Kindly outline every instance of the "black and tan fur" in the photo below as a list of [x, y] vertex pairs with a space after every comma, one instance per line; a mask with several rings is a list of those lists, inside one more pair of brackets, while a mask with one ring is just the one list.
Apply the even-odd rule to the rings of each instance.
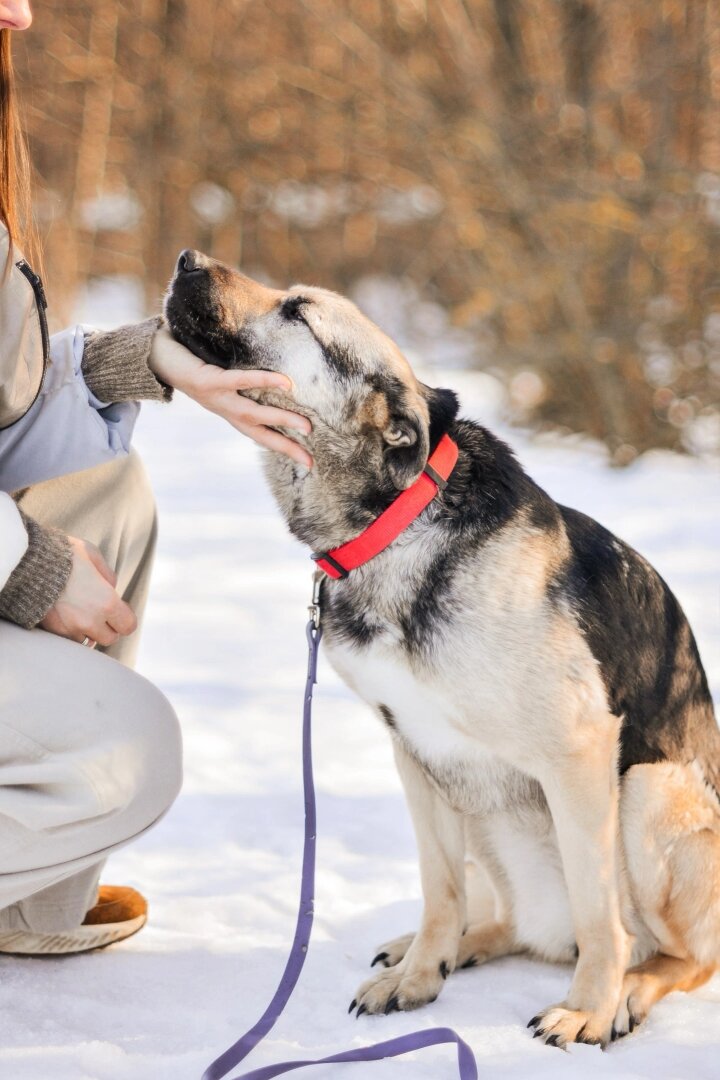
[[293, 396], [263, 392], [262, 400], [300, 411], [313, 422], [307, 443], [316, 463], [310, 471], [274, 453], [267, 456], [267, 478], [293, 533], [314, 550], [326, 550], [357, 536], [419, 473], [430, 451], [445, 431], [459, 444], [459, 461], [447, 487], [391, 547], [344, 580], [323, 582], [322, 601], [327, 655], [349, 685], [373, 706], [391, 738], [417, 834], [425, 908], [419, 931], [382, 946], [375, 960], [383, 965], [355, 994], [358, 1013], [411, 1009], [435, 998], [450, 971], [523, 950], [554, 960], [577, 961], [567, 999], [538, 1013], [530, 1024], [547, 1043], [605, 1042], [641, 1023], [656, 1000], [674, 989], [692, 989], [708, 979], [720, 962], [720, 736], [694, 638], [680, 607], [665, 583], [641, 556], [587, 516], [557, 504], [526, 475], [507, 446], [476, 423], [458, 419], [455, 394], [420, 384], [394, 343], [344, 298], [317, 288], [269, 289], [197, 253], [185, 253], [168, 295], [165, 313], [174, 335], [211, 363], [281, 370], [293, 381]]

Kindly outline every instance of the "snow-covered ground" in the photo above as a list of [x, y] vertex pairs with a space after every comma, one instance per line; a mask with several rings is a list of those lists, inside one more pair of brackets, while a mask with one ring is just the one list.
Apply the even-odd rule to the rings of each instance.
[[[305, 628], [311, 565], [306, 552], [287, 533], [262, 480], [258, 450], [217, 419], [180, 399], [170, 407], [146, 406], [136, 439], [154, 481], [161, 514], [160, 548], [140, 662], [142, 672], [164, 689], [179, 713], [186, 739], [186, 779], [183, 793], [159, 828], [112, 859], [105, 880], [136, 885], [151, 898], [151, 923], [137, 938], [104, 953], [55, 961], [5, 959], [0, 966], [0, 1076], [21, 1080], [198, 1080], [205, 1066], [259, 1016], [277, 983], [293, 931], [301, 852], [300, 717], [305, 664]], [[675, 994], [660, 1004], [640, 1031], [603, 1053], [587, 1045], [562, 1053], [531, 1038], [525, 1023], [539, 1008], [564, 997], [571, 970], [514, 957], [451, 976], [437, 1002], [416, 1013], [354, 1020], [346, 1009], [380, 942], [417, 926], [420, 894], [412, 830], [384, 730], [321, 660], [314, 729], [319, 821], [315, 932], [306, 967], [286, 1014], [246, 1064], [246, 1069], [286, 1058], [316, 1057], [437, 1024], [454, 1027], [474, 1048], [481, 1077], [549, 1080], [606, 1076], [618, 1080], [710, 1080], [720, 1075], [720, 977], [692, 995]], [[648, 556], [676, 591], [692, 622], [717, 700], [720, 696], [719, 564], [720, 498], [717, 470], [710, 464], [657, 452], [621, 472], [607, 469], [601, 448], [581, 440], [531, 440], [516, 430], [504, 432], [528, 470], [556, 498], [595, 516]], [[379, 1063], [316, 1067], [308, 1077], [454, 1078], [454, 1051], [446, 1046]], [[464, 412], [496, 427], [496, 385], [484, 376], [446, 372], [425, 377], [461, 390]]]

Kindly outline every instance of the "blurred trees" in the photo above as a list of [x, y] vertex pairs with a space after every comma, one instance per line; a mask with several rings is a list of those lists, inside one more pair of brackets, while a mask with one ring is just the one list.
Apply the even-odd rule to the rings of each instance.
[[195, 246], [282, 284], [304, 280], [347, 291], [364, 275], [377, 272], [408, 280], [475, 336], [477, 364], [504, 372], [516, 416], [603, 437], [619, 465], [651, 446], [718, 448], [720, 438], [720, 0], [203, 0], [97, 0], [41, 7], [18, 59], [26, 86], [27, 124], [41, 183], [37, 215], [48, 224], [47, 257], [53, 295], [69, 297], [83, 275], [140, 275], [153, 311], [181, 247]]

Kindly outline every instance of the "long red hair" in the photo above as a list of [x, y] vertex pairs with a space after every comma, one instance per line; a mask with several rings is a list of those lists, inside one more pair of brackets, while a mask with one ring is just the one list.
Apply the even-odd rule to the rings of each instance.
[[11, 47], [11, 31], [3, 28], [0, 32], [0, 219], [10, 233], [11, 243], [26, 244], [31, 241], [30, 194], [30, 167], [26, 144], [18, 117]]

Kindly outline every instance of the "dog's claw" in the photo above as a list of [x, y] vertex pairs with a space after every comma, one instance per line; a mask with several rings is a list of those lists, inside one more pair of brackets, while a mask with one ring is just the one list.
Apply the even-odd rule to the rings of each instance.
[[557, 1034], [552, 1034], [547, 1037], [546, 1041], [546, 1045], [557, 1046], [559, 1037]]
[[384, 1010], [385, 1016], [394, 1011], [398, 1011], [398, 999], [396, 995], [392, 995], [388, 1000]]
[[351, 1003], [348, 1010], [348, 1014], [352, 1013], [355, 1008], [357, 1004], [357, 1000], [354, 998]]
[[386, 952], [379, 952], [372, 961], [370, 967], [374, 967], [376, 963], [387, 959], [389, 954]]
[[542, 1030], [539, 1029], [534, 1032], [533, 1037], [534, 1038], [538, 1038], [542, 1036], [543, 1034]]
[[363, 1004], [358, 1008], [356, 1015], [356, 1019], [360, 1017], [363, 1013], [367, 1012], [367, 1006]]
[[535, 1015], [528, 1023], [526, 1028], [537, 1027], [541, 1019], [540, 1015]]

